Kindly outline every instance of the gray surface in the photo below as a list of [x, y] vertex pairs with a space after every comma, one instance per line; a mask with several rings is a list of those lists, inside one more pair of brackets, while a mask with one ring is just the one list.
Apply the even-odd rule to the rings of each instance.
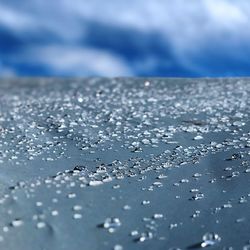
[[[0, 217], [0, 249], [40, 250], [55, 249], [114, 249], [119, 250], [119, 246], [125, 249], [198, 249], [204, 246], [204, 234], [209, 233], [217, 235], [221, 240], [205, 241], [215, 249], [245, 249], [250, 239], [250, 207], [249, 202], [250, 196], [249, 135], [250, 79], [120, 79], [28, 79], [2, 80], [0, 86]], [[112, 226], [108, 224], [109, 218], [118, 218]]]

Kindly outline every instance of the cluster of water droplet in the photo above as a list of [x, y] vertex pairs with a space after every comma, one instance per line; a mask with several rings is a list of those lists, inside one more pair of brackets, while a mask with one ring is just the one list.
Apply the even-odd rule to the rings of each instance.
[[[28, 81], [20, 84], [18, 88], [12, 83], [6, 82], [0, 86], [0, 167], [3, 173], [8, 173], [13, 180], [11, 185], [6, 185], [1, 197], [0, 202], [5, 209], [2, 215], [9, 220], [2, 223], [3, 231], [0, 240], [4, 242], [5, 234], [9, 233], [9, 228], [22, 228], [26, 221], [31, 222], [36, 229], [46, 229], [53, 228], [52, 223], [62, 216], [64, 204], [70, 205], [68, 212], [75, 223], [82, 223], [89, 219], [84, 216], [85, 207], [81, 197], [81, 190], [102, 190], [103, 184], [112, 185], [112, 193], [121, 192], [123, 188], [122, 183], [134, 179], [143, 185], [140, 190], [144, 192], [156, 193], [167, 187], [169, 182], [174, 190], [190, 189], [186, 198], [176, 191], [175, 199], [195, 203], [205, 202], [208, 196], [202, 187], [193, 184], [205, 179], [213, 189], [220, 180], [233, 181], [250, 172], [250, 162], [248, 149], [250, 145], [250, 133], [248, 129], [250, 106], [250, 87], [243, 81], [237, 80], [224, 84], [207, 80], [189, 81], [185, 84], [168, 83], [160, 79], [148, 81], [127, 79], [91, 79], [84, 81], [72, 81], [51, 83], [42, 81], [35, 85]], [[142, 216], [143, 227], [131, 229], [128, 233], [132, 238], [132, 242], [144, 243], [150, 240], [166, 240], [167, 234], [159, 236], [161, 225], [166, 223], [170, 232], [184, 225], [183, 221], [172, 221], [165, 213], [156, 211], [150, 217]], [[219, 176], [198, 167], [201, 160], [212, 155], [227, 155], [223, 160], [227, 166]], [[122, 231], [122, 225], [127, 222], [111, 214], [102, 222], [96, 223], [95, 228], [100, 231], [99, 226], [111, 233]], [[190, 176], [183, 176], [179, 179], [168, 179], [172, 169], [186, 167], [183, 165], [197, 165], [197, 170]], [[16, 216], [12, 210], [11, 202], [19, 203], [21, 198], [34, 206], [32, 215], [27, 217], [21, 208]], [[226, 209], [234, 207], [235, 200], [221, 198], [221, 202], [211, 209], [211, 214], [215, 215]], [[205, 247], [220, 243], [220, 237], [215, 233], [205, 234], [200, 246]], [[146, 211], [156, 204], [146, 197], [136, 203], [142, 211]], [[189, 214], [190, 223], [195, 223], [202, 215], [203, 209], [199, 207]], [[237, 199], [237, 203], [245, 205], [250, 195], [243, 192]], [[125, 201], [122, 207], [124, 213], [133, 212], [133, 206]], [[49, 192], [43, 201], [35, 198], [44, 192]], [[120, 243], [112, 245], [115, 250], [122, 250], [124, 246]], [[236, 223], [244, 223], [245, 217], [238, 217]], [[112, 196], [114, 202], [119, 198]], [[160, 200], [156, 207], [161, 207]], [[49, 223], [52, 216], [54, 221]], [[153, 180], [147, 181], [154, 176]]]

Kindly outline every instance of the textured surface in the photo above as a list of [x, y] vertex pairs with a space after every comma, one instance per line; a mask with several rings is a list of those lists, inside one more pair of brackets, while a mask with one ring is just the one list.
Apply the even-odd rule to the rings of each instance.
[[41, 250], [58, 249], [197, 249], [211, 245], [215, 249], [247, 249], [250, 238], [249, 214], [250, 204], [250, 169], [249, 154], [250, 140], [249, 135], [250, 79], [148, 79], [116, 79], [28, 79], [2, 80], [0, 86], [0, 237], [1, 249]]

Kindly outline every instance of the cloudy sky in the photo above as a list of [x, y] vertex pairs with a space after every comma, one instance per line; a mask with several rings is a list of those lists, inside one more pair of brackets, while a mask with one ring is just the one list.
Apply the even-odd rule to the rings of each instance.
[[246, 0], [198, 0], [156, 0], [152, 1], [138, 0], [112, 0], [108, 1], [98, 0], [59, 0], [55, 1], [33, 0], [1, 0], [0, 7], [0, 76], [142, 76], [250, 76], [250, 1]]

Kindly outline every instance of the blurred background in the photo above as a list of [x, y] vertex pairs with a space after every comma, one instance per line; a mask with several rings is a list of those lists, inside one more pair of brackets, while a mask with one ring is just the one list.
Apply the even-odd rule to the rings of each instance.
[[151, 1], [139, 0], [112, 0], [108, 1], [98, 0], [59, 0], [55, 1], [33, 0], [1, 0], [0, 5], [0, 76], [4, 77], [11, 76], [163, 76], [186, 77], [215, 76], [250, 76], [250, 1], [246, 0], [198, 0], [155, 0]]

